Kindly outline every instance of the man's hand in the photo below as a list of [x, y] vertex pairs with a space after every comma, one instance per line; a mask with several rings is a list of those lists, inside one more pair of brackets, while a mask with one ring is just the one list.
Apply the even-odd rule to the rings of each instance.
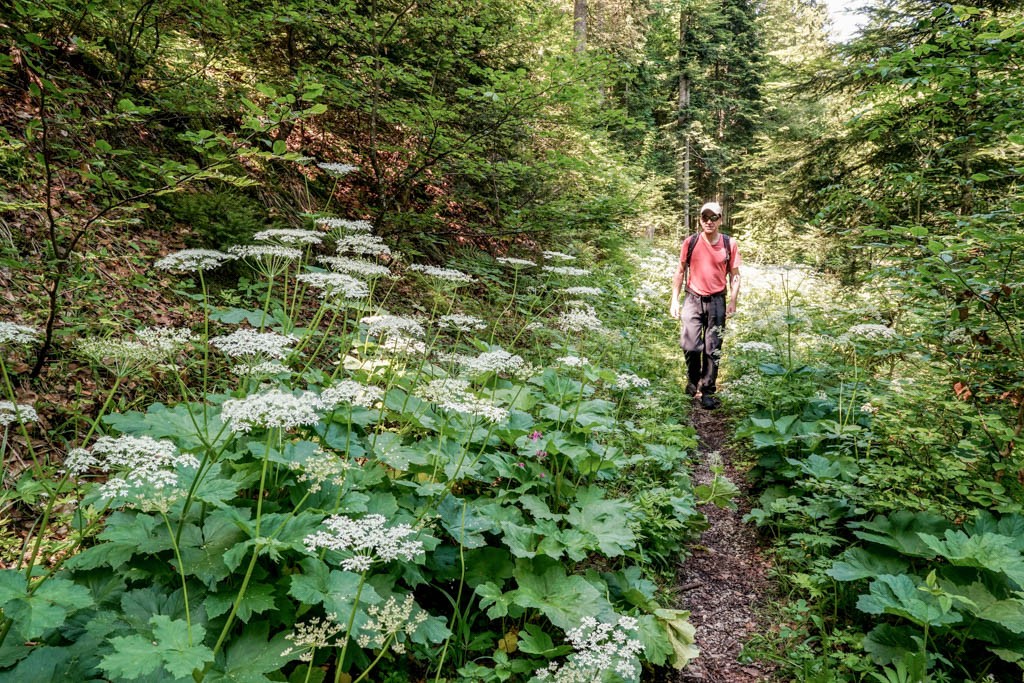
[[670, 316], [675, 319], [680, 319], [680, 304], [678, 298], [674, 297], [673, 298], [670, 304]]
[[731, 317], [736, 314], [737, 307], [736, 302], [731, 302], [727, 306], [726, 313], [726, 317]]

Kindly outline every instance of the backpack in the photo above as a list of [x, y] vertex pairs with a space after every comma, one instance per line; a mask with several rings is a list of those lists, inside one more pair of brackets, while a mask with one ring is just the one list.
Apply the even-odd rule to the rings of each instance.
[[[693, 251], [700, 236], [700, 232], [691, 236], [688, 241], [685, 261], [687, 270], [689, 269]], [[726, 275], [729, 275], [731, 268], [731, 241], [728, 235], [722, 233], [721, 236], [723, 238], [726, 251], [726, 258], [725, 262], [726, 270]]]

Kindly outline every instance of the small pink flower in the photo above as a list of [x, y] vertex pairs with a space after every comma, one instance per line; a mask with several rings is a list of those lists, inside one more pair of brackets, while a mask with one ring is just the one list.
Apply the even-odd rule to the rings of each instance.
[[532, 441], [536, 441], [540, 439], [543, 436], [541, 432], [536, 430], [531, 433], [529, 437]]
[[540, 477], [538, 478], [546, 478], [546, 473], [542, 472], [540, 472], [538, 476]]
[[535, 457], [541, 460], [545, 459], [549, 454], [545, 451], [543, 450], [539, 450], [535, 452]]
[[517, 466], [521, 468], [525, 468], [525, 463], [523, 462], [517, 462], [516, 465]]

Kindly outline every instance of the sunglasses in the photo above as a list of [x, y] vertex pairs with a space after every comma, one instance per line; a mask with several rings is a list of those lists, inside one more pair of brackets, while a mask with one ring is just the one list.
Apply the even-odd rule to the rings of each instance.
[[701, 214], [701, 220], [709, 222], [713, 222], [719, 220], [722, 216], [719, 214]]

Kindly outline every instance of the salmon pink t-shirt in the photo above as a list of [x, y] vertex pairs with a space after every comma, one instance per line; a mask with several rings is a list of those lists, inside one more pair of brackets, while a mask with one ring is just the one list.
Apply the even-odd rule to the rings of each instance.
[[[720, 234], [716, 244], [712, 245], [708, 243], [707, 239], [702, 232], [694, 247], [690, 262], [690, 270], [686, 289], [700, 296], [706, 296], [722, 292], [726, 289], [726, 278], [725, 265], [726, 259], [725, 240]], [[736, 239], [730, 237], [731, 255], [730, 267], [735, 270], [741, 266], [741, 260]], [[690, 242], [688, 237], [683, 244], [681, 254], [681, 264], [685, 265], [687, 244]]]

